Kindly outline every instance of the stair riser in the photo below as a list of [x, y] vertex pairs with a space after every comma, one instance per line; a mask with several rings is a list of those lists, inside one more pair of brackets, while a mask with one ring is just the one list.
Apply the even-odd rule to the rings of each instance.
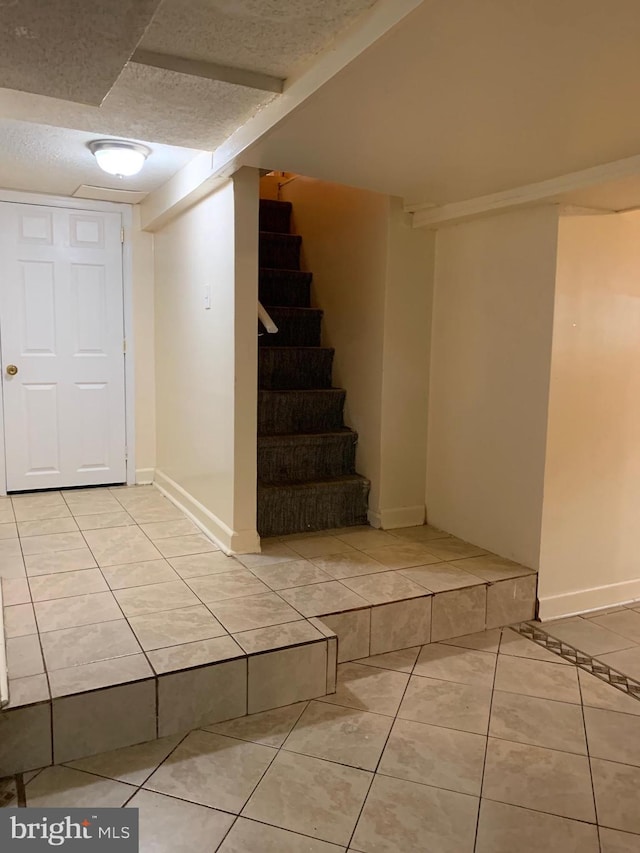
[[332, 373], [333, 351], [329, 349], [272, 349], [263, 345], [258, 352], [259, 360], [258, 383], [260, 389], [319, 389], [331, 387]]
[[277, 270], [261, 270], [259, 282], [259, 300], [264, 305], [271, 305], [307, 308], [311, 306], [311, 274], [300, 273], [296, 275], [295, 271]]
[[290, 232], [290, 226], [291, 208], [285, 205], [271, 205], [261, 202], [259, 216], [259, 227], [260, 231], [271, 232], [286, 234]]
[[274, 334], [263, 333], [259, 338], [259, 345], [276, 347], [291, 346], [317, 347], [321, 346], [321, 332], [322, 312], [312, 313], [305, 312], [301, 315], [278, 311], [278, 309], [272, 309], [266, 306], [274, 322], [278, 328], [278, 332]]
[[271, 487], [267, 489], [258, 486], [258, 531], [261, 536], [271, 536], [357, 525], [367, 523], [367, 510], [368, 484], [364, 481], [350, 483], [337, 483], [335, 488], [318, 490], [312, 486], [305, 489], [288, 486]]
[[300, 259], [301, 241], [300, 237], [291, 235], [261, 233], [259, 243], [259, 267], [289, 270], [300, 270]]
[[341, 428], [343, 424], [343, 410], [346, 393], [342, 390], [320, 391], [309, 390], [281, 392], [275, 391], [260, 391], [258, 397], [258, 432], [262, 435], [289, 434], [330, 431]]
[[355, 474], [355, 466], [356, 436], [353, 432], [338, 436], [301, 437], [296, 441], [275, 445], [271, 442], [266, 446], [258, 440], [258, 479], [263, 482], [272, 483], [282, 483], [314, 481]]

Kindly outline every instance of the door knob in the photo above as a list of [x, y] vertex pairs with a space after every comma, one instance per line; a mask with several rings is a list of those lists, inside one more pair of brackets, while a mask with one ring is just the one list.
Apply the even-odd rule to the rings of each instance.
[[6, 373], [10, 376], [14, 376], [18, 373], [18, 369], [17, 365], [9, 364], [6, 369]]

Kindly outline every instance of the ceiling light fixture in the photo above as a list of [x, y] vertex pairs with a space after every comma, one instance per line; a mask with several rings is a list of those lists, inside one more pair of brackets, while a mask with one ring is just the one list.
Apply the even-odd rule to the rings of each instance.
[[100, 139], [89, 142], [88, 147], [94, 155], [99, 166], [104, 172], [121, 178], [135, 175], [139, 173], [151, 151], [148, 147], [140, 144], [125, 141]]

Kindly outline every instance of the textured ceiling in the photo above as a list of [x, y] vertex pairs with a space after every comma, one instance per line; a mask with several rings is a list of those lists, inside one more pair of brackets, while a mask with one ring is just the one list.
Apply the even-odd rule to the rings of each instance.
[[265, 73], [283, 78], [288, 77], [296, 67], [316, 54], [357, 16], [373, 6], [376, 0], [290, 0], [284, 3], [279, 0], [165, 0], [140, 45], [147, 50], [175, 54]]
[[146, 142], [152, 151], [141, 173], [131, 178], [121, 179], [107, 175], [99, 169], [94, 157], [86, 147], [86, 142], [96, 138], [96, 134], [9, 120], [0, 120], [0, 138], [2, 142], [0, 161], [0, 187], [63, 195], [70, 195], [82, 184], [104, 187], [149, 192], [165, 183], [170, 177], [198, 153], [194, 150], [172, 147]]
[[90, 104], [100, 104], [113, 85], [146, 29], [161, 0], [47, 0], [0, 0], [0, 86]]

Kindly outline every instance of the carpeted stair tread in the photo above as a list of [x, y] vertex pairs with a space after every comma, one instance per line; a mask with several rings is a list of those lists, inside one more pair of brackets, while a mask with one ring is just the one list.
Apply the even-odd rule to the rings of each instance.
[[330, 388], [332, 380], [332, 366], [334, 354], [333, 348], [315, 347], [281, 347], [259, 346], [258, 351], [258, 384], [260, 389], [272, 389], [276, 390], [297, 389]]
[[311, 307], [311, 302], [310, 290], [312, 281], [312, 273], [298, 270], [288, 270], [265, 268], [259, 268], [259, 300], [264, 305], [298, 307]]
[[355, 474], [355, 456], [358, 434], [347, 428], [334, 432], [271, 436], [259, 436], [258, 441], [258, 481], [265, 483], [299, 483], [323, 480]]
[[344, 426], [343, 411], [346, 393], [344, 389], [326, 388], [327, 389], [287, 390], [259, 390], [258, 395], [258, 434], [263, 435], [274, 435], [300, 433], [308, 433], [338, 430]]
[[367, 501], [370, 484], [367, 479], [356, 474], [327, 480], [293, 484], [267, 484], [258, 482], [258, 531], [261, 537], [358, 525], [367, 523]]
[[275, 347], [296, 346], [319, 347], [321, 343], [321, 326], [323, 313], [320, 309], [283, 306], [270, 306], [262, 303], [278, 328], [278, 333], [267, 333], [261, 326], [260, 331], [264, 332], [259, 338], [259, 345]]
[[291, 202], [282, 201], [267, 199], [261, 199], [259, 207], [259, 227], [260, 231], [267, 231], [281, 233], [289, 233], [292, 208]]
[[300, 270], [300, 255], [302, 238], [298, 235], [293, 235], [285, 233], [265, 232], [259, 232], [259, 266], [264, 267], [291, 270]]

